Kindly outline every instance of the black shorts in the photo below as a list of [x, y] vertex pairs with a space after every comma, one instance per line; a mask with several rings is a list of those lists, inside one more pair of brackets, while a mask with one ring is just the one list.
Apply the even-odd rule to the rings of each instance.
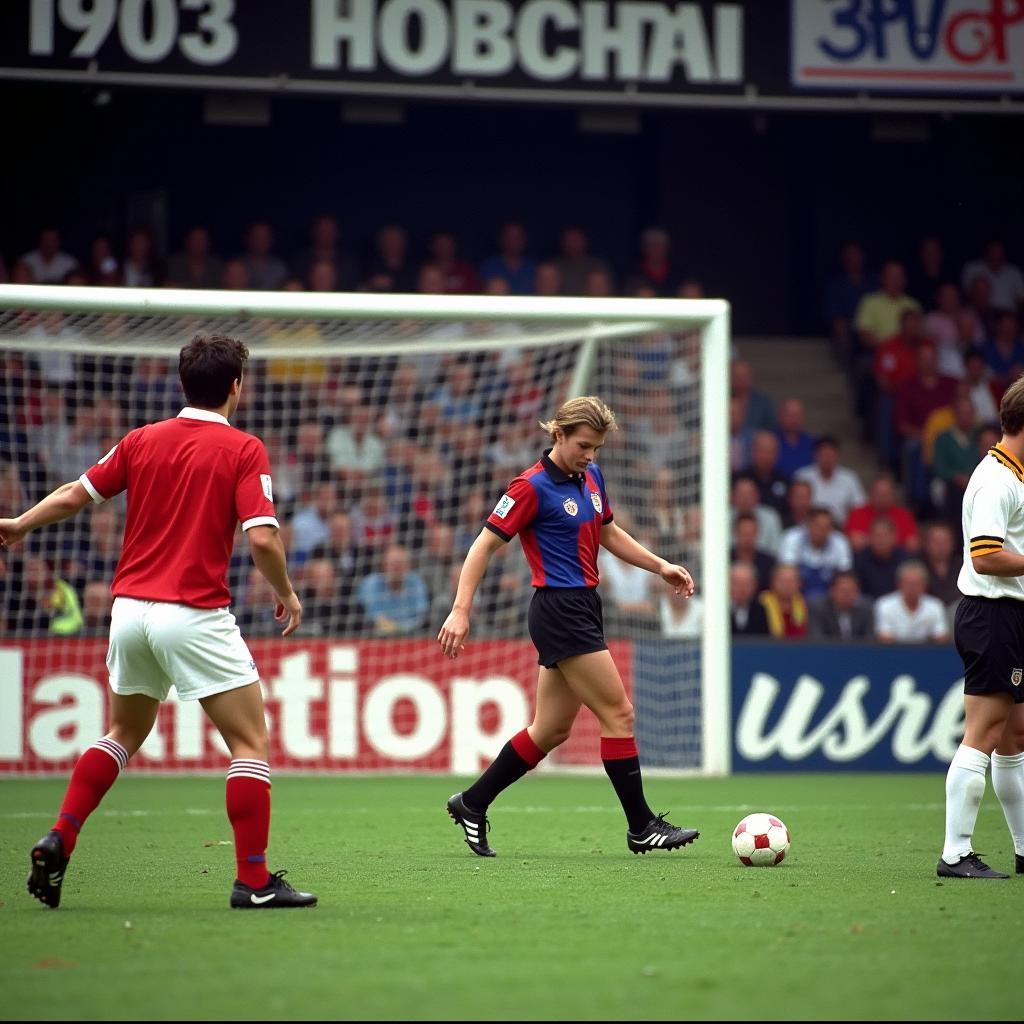
[[538, 652], [540, 665], [549, 668], [570, 657], [607, 649], [603, 627], [602, 602], [595, 588], [536, 588], [528, 611], [528, 625], [531, 639]]
[[1024, 601], [1012, 598], [994, 599], [966, 596], [957, 607], [954, 620], [954, 638], [957, 649], [964, 663], [964, 694], [979, 695], [1007, 693], [1018, 703], [1024, 702]]

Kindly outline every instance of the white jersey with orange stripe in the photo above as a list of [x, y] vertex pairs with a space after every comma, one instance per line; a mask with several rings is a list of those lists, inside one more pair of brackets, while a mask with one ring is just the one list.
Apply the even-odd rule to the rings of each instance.
[[1012, 598], [1024, 601], [1024, 576], [1006, 577], [978, 574], [973, 567], [972, 556], [1005, 550], [1024, 555], [1024, 465], [1000, 443], [992, 447], [973, 472], [964, 495], [962, 510], [962, 521], [964, 541], [964, 563], [958, 578], [958, 587], [964, 595], [990, 598]]

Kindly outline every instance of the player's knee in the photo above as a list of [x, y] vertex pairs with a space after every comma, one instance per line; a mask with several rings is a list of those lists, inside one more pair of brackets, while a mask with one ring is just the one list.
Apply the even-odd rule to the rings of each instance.
[[112, 723], [107, 736], [116, 742], [126, 750], [129, 758], [133, 756], [140, 748], [148, 735], [148, 729], [146, 732]]
[[548, 730], [544, 737], [544, 744], [537, 744], [544, 747], [548, 752], [561, 745], [569, 738], [571, 731], [571, 726], [559, 727]]
[[628, 736], [633, 734], [635, 715], [633, 705], [627, 700], [613, 709], [607, 716], [607, 725], [613, 729], [615, 735]]

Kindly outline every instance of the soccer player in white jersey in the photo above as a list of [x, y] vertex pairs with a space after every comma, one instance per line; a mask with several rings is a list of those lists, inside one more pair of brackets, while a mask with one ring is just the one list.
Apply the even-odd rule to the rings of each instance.
[[991, 764], [992, 782], [1014, 841], [1016, 873], [1024, 873], [1024, 621], [1024, 377], [1019, 378], [1006, 390], [1000, 405], [1002, 436], [974, 470], [963, 498], [962, 515], [965, 555], [957, 586], [965, 596], [956, 609], [954, 639], [964, 663], [966, 732], [947, 773], [945, 842], [936, 873], [942, 877], [979, 878], [1009, 878], [1007, 874], [988, 867], [973, 849], [972, 836], [986, 785], [986, 772]]
[[80, 830], [154, 726], [160, 704], [174, 684], [180, 700], [199, 700], [231, 751], [226, 790], [227, 813], [233, 829], [237, 876], [228, 902], [235, 908], [270, 909], [316, 905], [315, 895], [297, 891], [283, 879], [284, 872], [268, 873], [266, 858], [270, 818], [270, 782], [267, 729], [257, 667], [230, 612], [226, 575], [238, 521], [249, 539], [253, 560], [276, 594], [276, 616], [286, 637], [300, 625], [303, 609], [290, 581], [274, 508], [268, 455], [260, 439], [229, 426], [239, 402], [247, 348], [234, 338], [200, 334], [180, 351], [179, 373], [188, 404], [177, 417], [133, 430], [78, 480], [63, 485], [19, 517], [0, 520], [0, 546], [12, 546], [31, 531], [68, 518], [92, 502], [102, 503], [127, 489], [127, 518], [121, 555], [112, 586], [114, 598], [107, 659], [110, 687], [110, 730], [78, 759], [54, 827], [32, 848], [28, 891], [50, 908], [59, 905], [64, 876]]

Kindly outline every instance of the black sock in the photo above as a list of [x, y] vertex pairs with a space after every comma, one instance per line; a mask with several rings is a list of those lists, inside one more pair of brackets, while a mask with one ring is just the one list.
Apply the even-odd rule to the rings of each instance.
[[603, 760], [603, 766], [615, 790], [627, 818], [629, 830], [635, 833], [642, 831], [655, 816], [649, 807], [644, 796], [639, 756], [622, 758], [608, 759]]
[[528, 764], [516, 751], [510, 741], [503, 746], [496, 758], [472, 786], [465, 790], [462, 795], [464, 801], [470, 809], [480, 812], [485, 812], [493, 800], [505, 789], [524, 776], [533, 766]]

